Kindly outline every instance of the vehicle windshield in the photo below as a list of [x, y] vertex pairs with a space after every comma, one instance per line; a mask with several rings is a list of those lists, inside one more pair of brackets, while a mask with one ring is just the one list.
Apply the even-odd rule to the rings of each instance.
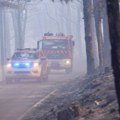
[[44, 48], [47, 49], [66, 49], [68, 46], [68, 41], [66, 40], [45, 40], [44, 39], [43, 44], [42, 46], [44, 50]]
[[14, 55], [12, 57], [13, 60], [26, 59], [38, 59], [38, 57], [35, 53], [21, 52], [18, 52], [14, 53]]

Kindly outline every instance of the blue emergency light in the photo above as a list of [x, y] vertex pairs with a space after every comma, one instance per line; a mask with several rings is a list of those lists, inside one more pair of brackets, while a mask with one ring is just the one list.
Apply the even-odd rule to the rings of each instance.
[[23, 64], [27, 67], [31, 67], [31, 65], [32, 64], [28, 63]]
[[19, 67], [21, 65], [18, 63], [14, 63], [14, 67]]
[[33, 65], [31, 63], [27, 62], [25, 63], [14, 63], [13, 66], [15, 68], [29, 68]]

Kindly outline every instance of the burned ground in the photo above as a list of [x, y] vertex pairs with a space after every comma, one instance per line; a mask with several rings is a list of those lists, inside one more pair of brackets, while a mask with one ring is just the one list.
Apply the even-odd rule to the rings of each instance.
[[91, 77], [85, 77], [81, 79], [80, 78], [76, 78], [71, 84], [71, 82], [63, 87], [58, 91], [56, 92], [48, 99], [40, 105], [35, 108], [25, 116], [24, 116], [23, 120], [117, 120], [119, 119], [118, 112], [118, 108], [117, 104], [115, 91], [114, 84], [114, 78], [111, 72], [110, 73], [104, 74], [95, 75]]

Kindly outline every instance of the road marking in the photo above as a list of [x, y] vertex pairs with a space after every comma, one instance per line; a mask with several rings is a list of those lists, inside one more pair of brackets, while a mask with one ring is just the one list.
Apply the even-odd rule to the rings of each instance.
[[30, 112], [30, 111], [38, 106], [39, 106], [52, 95], [58, 90], [55, 90], [53, 91], [46, 96], [42, 99], [36, 103], [29, 109], [16, 120], [22, 120], [22, 118]]
[[32, 99], [37, 98], [41, 98], [43, 96], [20, 96], [16, 97], [0, 97], [0, 100], [5, 99]]
[[43, 101], [44, 102], [46, 100], [58, 90], [55, 90], [53, 91], [42, 99], [33, 106], [33, 108], [34, 108], [40, 105], [40, 103], [41, 105]]

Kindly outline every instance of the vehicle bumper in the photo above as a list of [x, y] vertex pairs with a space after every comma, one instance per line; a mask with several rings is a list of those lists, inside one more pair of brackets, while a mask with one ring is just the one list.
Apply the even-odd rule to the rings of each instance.
[[6, 71], [6, 75], [5, 73], [6, 78], [11, 79], [36, 79], [41, 77], [41, 70], [39, 69], [37, 70], [19, 70], [15, 71], [17, 70]]
[[[51, 69], [67, 69], [72, 68], [72, 64], [71, 60], [65, 59], [63, 60], [49, 60], [48, 63], [48, 68]], [[66, 61], [71, 61], [68, 63], [66, 63]]]
[[40, 78], [40, 75], [6, 75], [6, 78], [13, 79], [35, 79]]

